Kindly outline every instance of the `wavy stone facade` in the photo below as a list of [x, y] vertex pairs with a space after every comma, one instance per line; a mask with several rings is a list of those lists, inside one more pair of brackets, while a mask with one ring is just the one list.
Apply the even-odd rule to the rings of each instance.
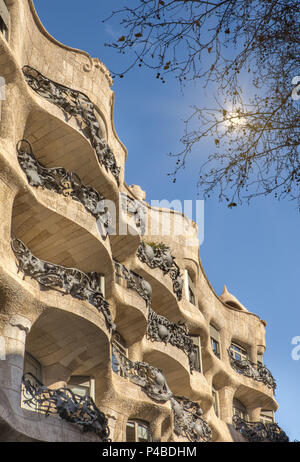
[[[262, 426], [253, 425], [278, 408], [274, 398], [275, 382], [270, 372], [262, 363], [265, 346], [265, 322], [244, 307], [226, 291], [218, 298], [206, 277], [200, 262], [196, 225], [181, 214], [163, 209], [150, 209], [139, 186], [127, 186], [123, 180], [127, 151], [116, 135], [113, 123], [114, 96], [111, 76], [103, 64], [86, 53], [61, 44], [47, 33], [36, 14], [32, 0], [0, 0], [5, 30], [0, 33], [0, 73], [6, 94], [1, 101], [0, 152], [0, 441], [106, 441], [147, 440], [167, 442], [178, 441], [247, 441], [248, 428], [259, 428], [262, 441]], [[171, 234], [160, 236], [148, 231], [169, 217]], [[285, 440], [284, 432], [277, 429], [263, 433], [267, 439]], [[184, 222], [186, 233], [179, 234], [174, 231]], [[243, 424], [236, 416], [240, 409], [244, 409]]]

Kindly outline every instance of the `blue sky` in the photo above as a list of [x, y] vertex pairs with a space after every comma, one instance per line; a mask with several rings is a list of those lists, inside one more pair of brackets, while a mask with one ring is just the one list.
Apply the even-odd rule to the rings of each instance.
[[[213, 197], [205, 203], [205, 236], [200, 252], [204, 269], [216, 292], [220, 295], [224, 285], [249, 309], [267, 321], [266, 339], [267, 347], [264, 360], [277, 381], [276, 398], [280, 406], [275, 418], [291, 439], [300, 439], [300, 401], [299, 396], [300, 362], [292, 359], [292, 338], [300, 335], [299, 270], [299, 234], [300, 216], [295, 203], [288, 201], [279, 202], [272, 198], [260, 198], [247, 205], [230, 209]], [[166, 174], [172, 170], [173, 162], [166, 154], [180, 149], [179, 138], [183, 131], [183, 120], [190, 112], [190, 106], [212, 99], [212, 94], [193, 83], [182, 94], [176, 82], [169, 77], [164, 85], [155, 78], [155, 73], [138, 68], [128, 74], [122, 79], [116, 78], [113, 87], [116, 97], [114, 119], [118, 135], [127, 148], [126, 180], [128, 184], [140, 184], [147, 194], [146, 200], [166, 199], [193, 200], [202, 198], [196, 186], [199, 167], [199, 157], [208, 151], [210, 143], [201, 144], [193, 155], [185, 170], [180, 174], [175, 185]], [[127, 60], [103, 44], [121, 36], [121, 29], [116, 20], [103, 24], [102, 19], [131, 0], [90, 0], [86, 2], [79, 0], [50, 0], [35, 0], [36, 9], [46, 29], [58, 40], [72, 47], [87, 50], [92, 56], [99, 57], [111, 70], [122, 70]]]

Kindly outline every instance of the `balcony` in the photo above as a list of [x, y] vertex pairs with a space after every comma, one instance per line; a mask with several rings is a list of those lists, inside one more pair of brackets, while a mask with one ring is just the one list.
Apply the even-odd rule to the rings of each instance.
[[149, 307], [147, 333], [146, 335], [149, 340], [160, 342], [169, 343], [183, 351], [188, 357], [191, 372], [196, 369], [196, 362], [197, 356], [196, 347], [194, 346], [192, 338], [188, 334], [188, 330], [185, 323], [173, 323], [163, 316], [159, 315]]
[[91, 214], [95, 219], [97, 223], [97, 227], [99, 234], [105, 238], [110, 233], [111, 221], [111, 217], [105, 205], [105, 198], [99, 194], [97, 190], [90, 186], [84, 185], [76, 173], [67, 171], [64, 167], [50, 168], [46, 168], [35, 158], [31, 143], [26, 140], [22, 140], [17, 143], [18, 159], [19, 163], [22, 169], [25, 173], [29, 184], [33, 187], [47, 189], [63, 196], [72, 198], [73, 200], [81, 203], [87, 212]]
[[176, 435], [183, 437], [192, 442], [207, 442], [212, 440], [212, 432], [206, 421], [201, 417], [203, 412], [199, 404], [191, 401], [184, 397], [175, 396], [170, 389], [161, 370], [152, 366], [145, 362], [133, 362], [114, 345], [112, 345], [112, 351], [114, 362], [119, 367], [123, 377], [127, 378], [136, 385], [140, 386], [146, 395], [153, 400], [160, 403], [165, 403], [169, 401], [170, 403], [174, 418], [174, 431]]
[[116, 281], [119, 285], [123, 285], [123, 281], [127, 288], [135, 291], [140, 297], [144, 299], [147, 307], [150, 306], [151, 302], [152, 289], [150, 284], [143, 278], [136, 273], [128, 269], [122, 264], [114, 260]]
[[50, 389], [43, 385], [35, 376], [30, 373], [25, 373], [22, 379], [22, 407], [29, 410], [42, 414], [46, 417], [53, 414], [58, 414], [60, 418], [81, 428], [83, 432], [93, 432], [104, 442], [110, 441], [108, 437], [110, 433], [108, 425], [108, 421], [104, 413], [101, 412], [89, 396], [81, 396], [72, 392], [69, 388]]
[[139, 247], [137, 253], [138, 258], [144, 263], [145, 263], [151, 268], [160, 268], [164, 275], [169, 274], [170, 277], [173, 283], [173, 291], [176, 295], [179, 302], [182, 298], [183, 280], [180, 274], [180, 270], [178, 266], [175, 262], [175, 257], [172, 256], [169, 247], [163, 244], [148, 243], [142, 242]]
[[72, 268], [68, 268], [41, 260], [34, 256], [21, 240], [15, 238], [11, 240], [12, 249], [18, 261], [18, 273], [21, 269], [25, 276], [29, 276], [40, 284], [45, 290], [55, 290], [64, 295], [68, 294], [77, 299], [82, 300], [86, 300], [98, 310], [104, 316], [108, 329], [115, 330], [115, 324], [113, 323], [108, 303], [103, 296], [100, 286], [101, 282], [98, 273], [85, 273], [77, 269]]
[[91, 101], [84, 93], [72, 89], [48, 79], [35, 69], [29, 66], [23, 66], [23, 72], [25, 79], [28, 84], [36, 93], [61, 109], [67, 121], [74, 118], [79, 129], [90, 142], [96, 153], [99, 163], [111, 172], [117, 183], [119, 182], [120, 168], [117, 164], [114, 154], [106, 142], [101, 136], [100, 129], [100, 125], [97, 119], [95, 106]]
[[256, 381], [264, 383], [268, 387], [275, 391], [276, 387], [276, 383], [271, 373], [267, 367], [263, 365], [258, 363], [256, 364], [248, 359], [238, 359], [234, 358], [233, 352], [228, 348], [228, 352], [231, 366], [236, 372], [245, 376], [251, 378]]
[[249, 422], [246, 421], [237, 415], [233, 415], [233, 424], [236, 430], [245, 438], [250, 442], [289, 442], [289, 439], [285, 432], [275, 423]]

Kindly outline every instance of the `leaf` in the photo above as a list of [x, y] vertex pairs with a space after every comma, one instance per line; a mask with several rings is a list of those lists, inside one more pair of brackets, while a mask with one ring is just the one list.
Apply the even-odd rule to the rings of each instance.
[[140, 38], [138, 37], [142, 37], [142, 33], [137, 33], [136, 32], [135, 37]]
[[220, 141], [219, 139], [216, 139], [214, 140], [216, 145], [219, 145]]
[[236, 207], [238, 205], [236, 203], [232, 202], [229, 204], [228, 203], [228, 208]]
[[119, 42], [125, 41], [125, 36], [124, 35], [122, 36], [118, 39], [118, 43]]

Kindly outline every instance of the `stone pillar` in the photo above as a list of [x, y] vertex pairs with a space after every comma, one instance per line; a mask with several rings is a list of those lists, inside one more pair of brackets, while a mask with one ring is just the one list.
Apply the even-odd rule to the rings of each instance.
[[135, 362], [139, 362], [143, 361], [143, 349], [140, 342], [137, 342], [128, 348], [128, 355], [131, 361]]
[[261, 408], [255, 407], [248, 407], [247, 409], [249, 417], [250, 422], [259, 422], [260, 420]]
[[236, 389], [232, 387], [226, 386], [218, 390], [219, 401], [220, 411], [220, 418], [227, 423], [230, 424], [232, 423], [232, 405], [234, 396]]
[[3, 351], [4, 343], [2, 339], [2, 356], [4, 355], [5, 359], [0, 362], [0, 389], [4, 391], [6, 398], [13, 410], [14, 410], [18, 413], [20, 408], [21, 384], [23, 373], [26, 336], [29, 332], [32, 324], [29, 319], [21, 315], [15, 314], [10, 319], [3, 331], [2, 338], [5, 342], [5, 351]]
[[[9, 173], [2, 170], [0, 173], [0, 218], [1, 216], [0, 225], [0, 234], [1, 238], [0, 243], [0, 251], [3, 256], [7, 255], [11, 248], [10, 246], [11, 234], [11, 226], [13, 205], [16, 194], [16, 191], [6, 184], [5, 180], [2, 177]], [[5, 170], [5, 168], [0, 163], [0, 171], [1, 169]]]
[[44, 385], [52, 389], [56, 389], [60, 388], [67, 387], [67, 383], [73, 371], [58, 363], [43, 368], [43, 381]]
[[161, 430], [163, 421], [165, 417], [166, 416], [158, 416], [156, 419], [151, 422], [150, 426], [150, 430], [153, 442], [160, 442], [161, 440]]

